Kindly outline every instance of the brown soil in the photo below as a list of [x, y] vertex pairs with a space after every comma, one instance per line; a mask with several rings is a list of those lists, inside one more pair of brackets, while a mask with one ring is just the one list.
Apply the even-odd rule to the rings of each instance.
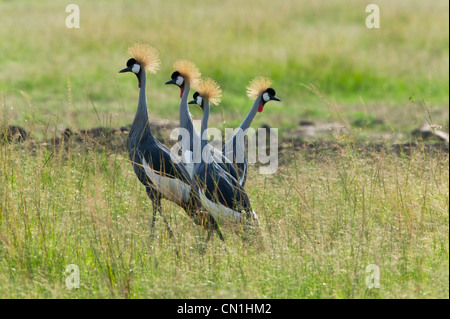
[[[300, 152], [308, 156], [315, 157], [319, 155], [330, 155], [345, 152], [351, 149], [363, 154], [386, 153], [401, 155], [409, 155], [413, 152], [418, 151], [427, 154], [449, 154], [449, 144], [444, 141], [436, 139], [432, 139], [427, 143], [422, 136], [415, 137], [411, 142], [403, 143], [393, 143], [389, 141], [367, 142], [353, 142], [345, 144], [340, 142], [319, 139], [316, 141], [305, 140], [301, 138], [292, 138], [292, 135], [287, 135], [287, 137], [279, 142], [278, 153], [287, 155], [290, 152]], [[75, 147], [81, 150], [92, 151], [125, 152], [128, 136], [129, 126], [116, 129], [114, 128], [99, 127], [86, 130], [73, 131], [69, 129], [64, 130], [60, 135], [40, 141], [33, 140], [30, 133], [18, 126], [9, 126], [0, 130], [0, 144], [5, 143], [24, 143], [27, 147], [34, 148], [38, 146], [42, 146], [52, 148], [58, 147], [71, 148]], [[174, 127], [174, 123], [161, 122], [159, 125], [152, 123], [152, 132], [161, 142], [170, 148], [177, 141], [169, 139], [169, 133]]]

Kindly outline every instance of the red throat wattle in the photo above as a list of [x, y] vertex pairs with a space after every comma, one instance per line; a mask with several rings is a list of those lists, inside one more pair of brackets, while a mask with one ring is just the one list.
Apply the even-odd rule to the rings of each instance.
[[184, 89], [182, 88], [180, 88], [180, 100], [182, 97]]
[[264, 107], [264, 104], [262, 103], [259, 105], [258, 112], [262, 112]]

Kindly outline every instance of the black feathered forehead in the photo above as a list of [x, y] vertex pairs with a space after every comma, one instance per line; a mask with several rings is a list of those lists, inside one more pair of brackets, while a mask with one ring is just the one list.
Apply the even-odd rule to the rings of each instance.
[[177, 71], [176, 71], [172, 73], [171, 78], [172, 79], [176, 79], [179, 75], [180, 77], [180, 73]]
[[130, 58], [127, 62], [127, 64], [126, 62], [127, 67], [131, 67], [138, 62], [133, 58]]
[[273, 96], [277, 95], [276, 94], [275, 90], [271, 88], [268, 88], [266, 91], [267, 93]]

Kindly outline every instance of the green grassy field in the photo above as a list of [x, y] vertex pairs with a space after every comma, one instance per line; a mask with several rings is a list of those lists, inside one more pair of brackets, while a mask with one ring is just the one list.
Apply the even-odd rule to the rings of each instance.
[[[247, 191], [262, 224], [262, 235], [252, 243], [242, 239], [238, 231], [225, 227], [226, 243], [222, 243], [216, 235], [207, 245], [205, 232], [197, 226], [174, 204], [164, 202], [163, 210], [176, 234], [176, 240], [168, 239], [163, 222], [158, 219], [154, 238], [150, 233], [151, 204], [123, 154], [80, 150], [76, 145], [65, 149], [38, 148], [32, 156], [21, 147], [13, 145], [2, 147], [0, 155], [0, 290], [2, 298], [302, 298], [448, 298], [449, 247], [448, 154], [427, 155], [419, 150], [410, 156], [384, 153], [363, 153], [349, 145], [332, 154], [285, 151], [283, 164], [275, 175], [259, 175], [256, 167], [251, 167]], [[63, 272], [70, 263], [80, 267], [80, 288], [71, 290], [64, 285], [67, 275]], [[367, 289], [366, 284], [366, 266], [374, 264], [380, 268], [380, 288]]]
[[[19, 124], [31, 132], [34, 139], [21, 144], [0, 142], [0, 298], [449, 298], [449, 160], [448, 151], [430, 151], [430, 144], [421, 142], [410, 153], [371, 149], [371, 134], [402, 133], [401, 142], [409, 141], [409, 131], [428, 121], [449, 129], [449, 5], [447, 1], [377, 1], [381, 11], [381, 29], [365, 28], [367, 1], [134, 1], [126, 4], [116, 1], [77, 1], [81, 12], [81, 29], [66, 29], [66, 4], [58, 1], [0, 1], [0, 124]], [[161, 71], [149, 77], [147, 93], [151, 118], [178, 120], [179, 90], [162, 84], [170, 78], [174, 60], [185, 57], [196, 63], [203, 74], [217, 80], [223, 88], [223, 103], [212, 112], [211, 126], [221, 127], [237, 126], [253, 104], [245, 95], [245, 87], [255, 75], [269, 76], [282, 102], [268, 104], [255, 120], [253, 128], [265, 123], [279, 128], [281, 135], [298, 126], [300, 120], [354, 124], [380, 118], [382, 126], [352, 125], [352, 129], [328, 136], [329, 147], [294, 148], [288, 144], [281, 149], [279, 170], [273, 175], [259, 175], [257, 166], [251, 166], [246, 190], [262, 224], [262, 235], [250, 244], [240, 230], [224, 229], [226, 244], [216, 237], [206, 244], [206, 234], [176, 206], [164, 200], [163, 210], [175, 232], [176, 240], [168, 238], [162, 221], [158, 219], [154, 236], [150, 232], [152, 205], [133, 172], [125, 150], [111, 150], [98, 143], [82, 145], [73, 141], [61, 148], [41, 143], [68, 127], [81, 129], [97, 126], [117, 126], [130, 124], [136, 110], [138, 91], [135, 76], [118, 74], [128, 60], [127, 47], [138, 39], [156, 46], [161, 54]], [[80, 266], [80, 289], [67, 289], [65, 268], [71, 263]], [[379, 266], [381, 288], [366, 288], [366, 267], [372, 264]], [[200, 110], [193, 109], [194, 118], [201, 118]]]

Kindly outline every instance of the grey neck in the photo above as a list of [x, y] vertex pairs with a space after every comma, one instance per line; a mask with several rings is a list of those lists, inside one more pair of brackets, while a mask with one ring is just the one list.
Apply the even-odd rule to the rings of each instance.
[[209, 101], [205, 100], [203, 102], [203, 116], [201, 126], [201, 156], [201, 162], [205, 162], [204, 154], [206, 153], [206, 162], [209, 163], [212, 161], [212, 155], [210, 151], [209, 150], [205, 152], [205, 148], [209, 148], [209, 144], [208, 146], [209, 141], [207, 137], [207, 133], [208, 123], [209, 118], [210, 106]]
[[253, 120], [257, 113], [259, 107], [262, 102], [262, 99], [260, 95], [255, 101], [252, 108], [247, 116], [242, 123], [240, 127], [243, 131], [244, 131], [249, 128]]
[[140, 88], [138, 106], [137, 110], [129, 135], [130, 140], [136, 143], [143, 139], [143, 138], [147, 139], [147, 142], [154, 142], [155, 140], [151, 132], [149, 125], [148, 110], [147, 106], [146, 91], [146, 72], [142, 68], [138, 75], [141, 86]]
[[[180, 128], [186, 129], [189, 133], [190, 138], [189, 149], [191, 151], [193, 151], [194, 139], [198, 139], [200, 138], [197, 132], [195, 132], [192, 121], [191, 115], [189, 111], [188, 101], [190, 90], [190, 83], [185, 79], [180, 105]], [[179, 135], [178, 140], [179, 142], [181, 139], [181, 135]]]
[[[260, 95], [255, 101], [252, 108], [249, 113], [240, 126], [229, 140], [225, 144], [223, 147], [223, 151], [226, 154], [230, 151], [235, 150], [238, 152], [242, 152], [245, 147], [244, 140], [237, 137], [244, 133], [249, 128], [251, 123], [256, 115], [259, 107], [262, 102], [262, 98]], [[234, 157], [229, 157], [229, 155], [226, 155], [230, 160]]]

